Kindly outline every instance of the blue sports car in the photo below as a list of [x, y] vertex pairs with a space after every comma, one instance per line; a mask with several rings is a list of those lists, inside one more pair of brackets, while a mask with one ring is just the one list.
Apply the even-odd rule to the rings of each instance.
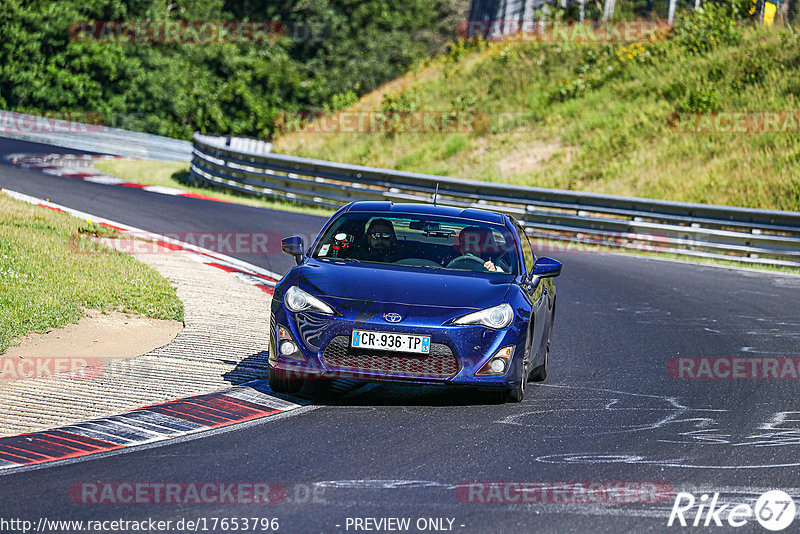
[[543, 381], [548, 373], [550, 339], [555, 311], [556, 292], [553, 277], [560, 275], [561, 263], [546, 257], [536, 258], [522, 226], [509, 215], [478, 209], [383, 202], [353, 202], [341, 208], [329, 220], [308, 250], [298, 236], [282, 239], [282, 251], [295, 257], [297, 263], [276, 286], [271, 311], [269, 363], [269, 383], [274, 392], [298, 392], [306, 379], [354, 378], [369, 381], [398, 381], [425, 384], [465, 385], [494, 390], [503, 400], [522, 401], [528, 381]]

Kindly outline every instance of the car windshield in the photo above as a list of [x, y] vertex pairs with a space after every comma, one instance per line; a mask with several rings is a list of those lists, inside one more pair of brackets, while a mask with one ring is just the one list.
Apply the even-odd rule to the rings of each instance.
[[517, 274], [519, 270], [516, 244], [512, 233], [503, 225], [460, 219], [428, 216], [369, 213], [345, 213], [330, 226], [318, 243], [313, 253], [314, 258], [325, 260], [334, 259], [399, 265], [426, 268], [504, 274]]

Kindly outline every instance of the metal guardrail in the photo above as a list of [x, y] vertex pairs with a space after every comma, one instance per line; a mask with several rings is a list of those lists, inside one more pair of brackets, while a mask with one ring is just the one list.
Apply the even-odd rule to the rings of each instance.
[[591, 245], [599, 245], [764, 264], [800, 267], [800, 213], [646, 199], [520, 186], [460, 179], [352, 165], [269, 153], [258, 153], [234, 149], [215, 138], [196, 133], [190, 174], [196, 181], [252, 195], [332, 208], [353, 200], [380, 200], [400, 202], [430, 202], [438, 183], [440, 203], [453, 206], [487, 208], [513, 215], [524, 224], [530, 236]]
[[168, 161], [189, 161], [192, 156], [192, 144], [188, 141], [98, 125], [56, 119], [0, 110], [0, 136], [19, 139], [92, 152], [116, 155], [133, 158], [141, 158]]
[[205, 141], [216, 146], [221, 146], [237, 152], [244, 153], [266, 154], [271, 152], [272, 148], [272, 143], [257, 139], [250, 138], [223, 136], [203, 136]]

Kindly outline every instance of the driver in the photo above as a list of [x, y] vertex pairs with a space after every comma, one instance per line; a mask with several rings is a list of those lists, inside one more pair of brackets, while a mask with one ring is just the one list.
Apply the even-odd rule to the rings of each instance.
[[475, 256], [485, 260], [483, 265], [488, 271], [497, 272], [504, 272], [504, 270], [498, 266], [490, 259], [485, 259], [494, 253], [496, 255], [500, 250], [493, 233], [490, 229], [476, 226], [464, 227], [459, 233], [458, 244], [455, 249], [462, 255]]
[[393, 225], [390, 220], [379, 218], [371, 221], [366, 232], [366, 249], [363, 259], [367, 261], [394, 262], [397, 258], [397, 240]]

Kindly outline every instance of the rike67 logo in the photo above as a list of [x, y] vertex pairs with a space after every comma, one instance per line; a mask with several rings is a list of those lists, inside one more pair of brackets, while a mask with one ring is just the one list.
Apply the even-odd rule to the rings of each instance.
[[712, 497], [705, 493], [698, 499], [691, 493], [681, 492], [677, 493], [667, 525], [672, 527], [675, 523], [684, 527], [689, 526], [698, 527], [723, 526], [725, 522], [730, 527], [741, 527], [755, 519], [761, 526], [770, 531], [780, 531], [785, 529], [795, 520], [796, 506], [790, 495], [780, 490], [771, 490], [761, 495], [756, 502], [754, 507], [748, 504], [740, 503], [735, 505], [719, 503], [719, 493], [714, 493]]

